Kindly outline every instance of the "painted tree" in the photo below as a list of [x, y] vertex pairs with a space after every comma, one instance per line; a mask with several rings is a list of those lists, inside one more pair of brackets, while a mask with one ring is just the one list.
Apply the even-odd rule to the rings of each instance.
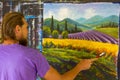
[[57, 26], [57, 30], [59, 34], [60, 32], [60, 27], [58, 22]]
[[51, 28], [50, 26], [51, 32], [54, 30], [54, 22], [53, 17], [52, 15], [51, 22]]
[[59, 36], [59, 34], [57, 30], [53, 30], [52, 35], [53, 38], [57, 39]]
[[68, 31], [67, 25], [67, 21], [65, 19], [65, 31]]
[[68, 31], [63, 31], [62, 34], [62, 38], [64, 39], [68, 38]]
[[79, 31], [77, 29], [77, 25], [75, 23], [75, 32]]
[[48, 38], [51, 34], [51, 31], [49, 27], [45, 26], [43, 28], [43, 36], [44, 38]]

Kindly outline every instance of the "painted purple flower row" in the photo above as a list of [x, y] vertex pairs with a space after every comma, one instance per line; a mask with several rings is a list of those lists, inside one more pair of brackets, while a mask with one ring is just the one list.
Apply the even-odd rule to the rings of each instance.
[[71, 39], [76, 39], [87, 40], [96, 41], [103, 42], [107, 43], [118, 44], [118, 40], [117, 40], [111, 36], [108, 35], [94, 30], [89, 30], [91, 31], [80, 32], [76, 33], [68, 34], [68, 38]]

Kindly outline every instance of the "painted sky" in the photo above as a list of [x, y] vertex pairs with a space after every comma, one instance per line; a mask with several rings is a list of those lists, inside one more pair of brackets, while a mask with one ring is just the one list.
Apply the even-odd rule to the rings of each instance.
[[65, 18], [71, 18], [75, 20], [76, 19], [80, 18], [84, 18], [88, 19], [96, 15], [99, 15], [105, 17], [112, 15], [116, 15], [119, 16], [120, 10], [120, 4], [115, 3], [117, 4], [115, 4], [106, 2], [107, 3], [103, 2], [105, 3], [100, 2], [102, 3], [98, 2], [100, 3], [83, 3], [79, 4], [65, 3], [45, 3], [44, 6], [44, 13], [43, 15], [44, 19], [47, 18], [51, 18], [51, 15], [53, 15], [55, 19], [60, 20], [64, 19]]

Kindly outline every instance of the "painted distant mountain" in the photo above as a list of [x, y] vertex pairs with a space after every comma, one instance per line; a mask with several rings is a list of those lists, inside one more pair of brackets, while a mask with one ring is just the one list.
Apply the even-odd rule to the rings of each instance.
[[[112, 15], [108, 17], [105, 17], [105, 18], [101, 16], [97, 15], [95, 16], [90, 18], [86, 20], [85, 18], [81, 18], [77, 19], [78, 21], [68, 18], [66, 18], [60, 21], [55, 19], [53, 19], [54, 21], [54, 26], [56, 30], [57, 24], [59, 24], [61, 30], [64, 30], [65, 22], [66, 20], [67, 22], [67, 24], [69, 28], [69, 30], [75, 29], [75, 26], [77, 26], [77, 27], [82, 29], [83, 30], [89, 30], [93, 29], [97, 27], [100, 27], [101, 25], [105, 25], [110, 23], [113, 22], [116, 24], [120, 23], [119, 22], [119, 17], [115, 15]], [[51, 22], [51, 18], [47, 18], [44, 20], [44, 24], [42, 25], [46, 26], [49, 26], [50, 28]], [[83, 23], [78, 22], [80, 21]]]
[[103, 22], [107, 21], [112, 22], [119, 23], [119, 17], [115, 15], [110, 15], [112, 16], [107, 17], [102, 20]]
[[76, 21], [79, 23], [82, 23], [87, 20], [84, 18], [80, 18], [75, 20]]
[[[109, 17], [104, 17], [97, 15], [95, 16], [90, 18], [82, 22], [81, 24], [83, 24], [87, 26], [91, 27], [95, 28], [93, 27], [98, 27], [102, 25], [108, 24], [112, 22], [114, 22], [116, 24], [120, 23], [119, 22], [119, 17], [115, 15], [107, 16]], [[79, 19], [81, 19], [80, 17]], [[78, 21], [77, 20], [77, 22], [78, 22]], [[80, 22], [79, 21], [79, 23], [80, 23]]]
[[91, 29], [91, 27], [81, 24], [76, 21], [73, 20], [69, 18], [66, 18], [60, 22], [64, 22], [65, 20], [69, 23], [68, 24], [76, 25], [80, 28], [85, 29]]
[[[120, 23], [119, 22], [119, 17], [115, 15], [111, 15], [111, 16], [103, 18], [104, 19], [93, 21], [94, 22], [89, 23], [85, 24], [87, 23], [84, 24], [95, 27], [99, 27], [99, 26], [108, 24], [112, 22], [114, 22], [116, 24]], [[90, 20], [92, 21], [92, 19]]]
[[90, 24], [94, 22], [103, 20], [103, 17], [98, 15], [95, 16], [90, 18], [83, 22], [85, 24]]

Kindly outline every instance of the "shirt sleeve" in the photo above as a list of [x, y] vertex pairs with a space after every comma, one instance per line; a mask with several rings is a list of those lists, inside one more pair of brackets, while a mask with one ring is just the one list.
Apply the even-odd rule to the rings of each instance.
[[48, 62], [44, 56], [43, 57], [42, 53], [38, 53], [37, 56], [36, 67], [38, 76], [42, 78], [43, 78], [48, 70], [49, 70], [50, 66]]

